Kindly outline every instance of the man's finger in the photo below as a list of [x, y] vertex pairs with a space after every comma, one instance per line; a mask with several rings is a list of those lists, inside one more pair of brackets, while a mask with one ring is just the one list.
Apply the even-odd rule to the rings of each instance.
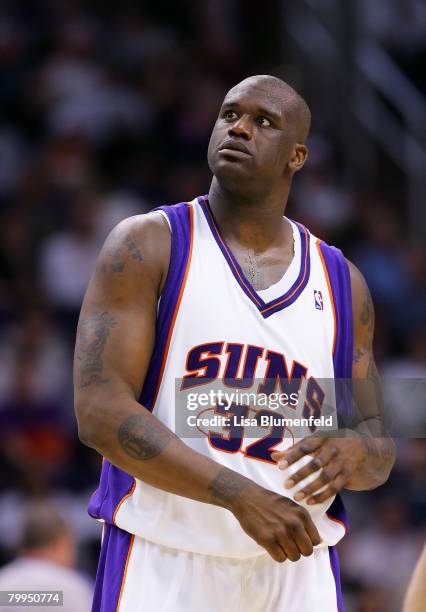
[[342, 490], [346, 482], [347, 478], [346, 473], [340, 472], [329, 484], [325, 490], [319, 493], [308, 498], [306, 503], [309, 505], [313, 505], [318, 503], [322, 503], [331, 497], [333, 497], [341, 490]]
[[312, 495], [318, 492], [332, 481], [334, 480], [336, 476], [340, 473], [341, 469], [341, 465], [335, 462], [330, 462], [324, 467], [322, 469], [317, 478], [313, 482], [308, 485], [304, 487], [294, 495], [294, 500], [297, 502], [301, 501], [307, 497]]
[[299, 530], [298, 528], [294, 533], [294, 537], [295, 543], [299, 550], [302, 556], [310, 556], [313, 552], [313, 545], [305, 527], [301, 525]]
[[321, 537], [318, 531], [309, 514], [310, 513], [306, 513], [305, 521], [305, 527], [306, 531], [309, 536], [313, 546], [315, 546], [319, 545], [322, 541]]
[[280, 537], [277, 537], [277, 541], [279, 545], [284, 551], [287, 557], [290, 561], [295, 562], [299, 560], [301, 555], [299, 550], [293, 539], [293, 536], [288, 534], [284, 534]]
[[308, 464], [301, 468], [296, 472], [288, 479], [284, 483], [285, 488], [290, 489], [294, 487], [298, 483], [319, 470], [323, 467], [323, 462], [319, 456], [315, 456]]
[[338, 454], [337, 448], [329, 441], [321, 447], [312, 460], [312, 461], [293, 474], [284, 484], [287, 489], [291, 488], [315, 472], [329, 464]]
[[273, 559], [277, 562], [281, 563], [287, 560], [287, 556], [285, 552], [282, 547], [278, 543], [274, 542], [274, 543], [267, 546], [265, 546], [265, 549]]
[[296, 462], [302, 457], [313, 453], [323, 445], [328, 438], [318, 436], [310, 436], [300, 441], [290, 448], [283, 452], [283, 457], [279, 461], [279, 469], [286, 469], [290, 465]]

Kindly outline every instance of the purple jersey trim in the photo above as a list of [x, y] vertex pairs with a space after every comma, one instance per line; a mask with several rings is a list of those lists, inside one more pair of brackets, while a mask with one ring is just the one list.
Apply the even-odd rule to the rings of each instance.
[[116, 612], [119, 601], [121, 589], [133, 536], [113, 525], [105, 524], [101, 548], [96, 577], [93, 602], [92, 607], [92, 612]]
[[214, 238], [236, 280], [244, 292], [257, 308], [264, 318], [267, 318], [273, 314], [291, 305], [300, 295], [308, 282], [310, 274], [310, 240], [309, 233], [305, 227], [298, 223], [296, 224], [300, 233], [301, 243], [301, 264], [298, 277], [289, 289], [282, 295], [266, 303], [258, 294], [246, 277], [239, 264], [223, 237], [215, 221], [213, 214], [209, 205], [207, 196], [200, 196], [198, 200]]
[[330, 519], [336, 522], [341, 523], [345, 530], [345, 536], [349, 531], [349, 522], [345, 508], [342, 499], [338, 493], [326, 513], [326, 514]]
[[[341, 251], [320, 241], [320, 248], [327, 269], [335, 312], [336, 322], [336, 335], [333, 355], [334, 377], [336, 381], [336, 403], [339, 427], [343, 427], [350, 422], [353, 412], [350, 384], [352, 377], [352, 366], [354, 337], [353, 324], [352, 298], [351, 283], [348, 265]], [[333, 520], [342, 523], [347, 533], [350, 527], [343, 503], [338, 494], [326, 514]]]
[[320, 241], [320, 247], [328, 272], [336, 314], [336, 340], [333, 357], [334, 373], [336, 379], [352, 379], [352, 368], [354, 333], [353, 320], [351, 283], [348, 265], [341, 251]]
[[330, 563], [334, 578], [335, 582], [336, 589], [337, 609], [338, 612], [344, 612], [341, 587], [340, 574], [340, 567], [338, 553], [336, 547], [329, 547], [329, 551]]
[[131, 491], [134, 484], [134, 478], [122, 470], [112, 465], [108, 460], [103, 460], [102, 465], [100, 480], [98, 488], [93, 494], [89, 503], [88, 512], [93, 518], [102, 519], [109, 523], [113, 524], [116, 510], [121, 500], [127, 496]]
[[[152, 410], [154, 405], [162, 372], [162, 367], [170, 331], [179, 299], [190, 254], [191, 242], [191, 226], [189, 204], [184, 202], [170, 206], [162, 206], [154, 210], [164, 210], [170, 222], [172, 231], [170, 260], [168, 272], [160, 302], [157, 319], [155, 345], [139, 400], [147, 409]], [[114, 524], [115, 514], [121, 501], [131, 492], [134, 485], [134, 478], [122, 470], [111, 464], [108, 460], [103, 460], [99, 486], [90, 500], [88, 510], [90, 515], [97, 519], [102, 518], [108, 523]]]

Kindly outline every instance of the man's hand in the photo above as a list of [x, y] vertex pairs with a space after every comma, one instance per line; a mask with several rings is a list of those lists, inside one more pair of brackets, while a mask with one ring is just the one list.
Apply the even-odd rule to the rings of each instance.
[[[311, 505], [323, 502], [337, 494], [342, 489], [350, 485], [351, 479], [358, 471], [368, 455], [367, 445], [364, 438], [351, 430], [347, 437], [327, 437], [316, 435], [305, 438], [286, 451], [273, 453], [272, 458], [278, 462], [278, 466], [282, 471], [305, 456], [312, 456], [312, 460], [296, 472], [288, 479], [284, 483], [285, 488], [290, 489], [312, 474], [318, 473], [317, 477], [295, 494], [294, 499]], [[339, 435], [344, 435], [343, 430]]]
[[313, 547], [321, 543], [321, 538], [308, 512], [303, 508], [289, 499], [253, 484], [245, 488], [230, 509], [240, 523], [242, 529], [270, 554], [275, 561], [282, 562], [288, 559], [292, 561], [298, 561], [301, 556], [310, 556], [313, 552]]

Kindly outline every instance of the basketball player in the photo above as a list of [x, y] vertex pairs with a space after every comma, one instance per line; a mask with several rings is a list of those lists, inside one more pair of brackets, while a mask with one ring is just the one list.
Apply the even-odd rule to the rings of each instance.
[[[306, 161], [310, 113], [305, 101], [287, 84], [271, 76], [254, 76], [243, 81], [227, 93], [211, 136], [207, 157], [213, 178], [208, 195], [123, 221], [112, 231], [102, 250], [82, 307], [76, 347], [75, 374], [76, 409], [81, 440], [104, 456], [100, 483], [90, 502], [89, 513], [105, 522], [93, 607], [95, 612], [208, 612], [212, 611], [321, 612], [342, 609], [335, 544], [345, 534], [345, 516], [338, 492], [343, 488], [359, 490], [373, 489], [387, 479], [394, 460], [393, 443], [387, 439], [373, 439], [359, 429], [347, 432], [345, 437], [310, 436], [292, 445], [275, 431], [258, 440], [245, 440], [242, 427], [235, 436], [213, 435], [181, 439], [175, 433], [175, 381], [180, 378], [180, 389], [204, 387], [213, 380], [226, 379], [227, 383], [245, 387], [261, 377], [265, 393], [271, 393], [270, 383], [297, 390], [304, 379], [312, 395], [309, 410], [321, 413], [321, 378], [377, 377], [372, 354], [373, 308], [367, 287], [359, 272], [335, 249], [316, 239], [305, 227], [283, 216], [294, 173], [301, 169]], [[368, 405], [369, 421], [380, 421], [379, 406]], [[310, 476], [311, 483], [296, 490], [295, 485]]]

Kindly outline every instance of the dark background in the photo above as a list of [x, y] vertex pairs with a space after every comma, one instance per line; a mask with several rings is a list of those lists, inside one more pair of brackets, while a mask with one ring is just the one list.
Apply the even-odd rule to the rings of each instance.
[[[382, 375], [395, 378], [426, 378], [426, 318], [425, 105], [421, 91], [426, 45], [426, 4], [420, 0], [301, 0], [297, 2], [236, 0], [194, 0], [142, 2], [94, 2], [2, 0], [0, 12], [0, 564], [14, 556], [26, 504], [33, 499], [52, 498], [73, 527], [80, 549], [80, 570], [94, 574], [98, 552], [100, 526], [84, 513], [90, 493], [96, 486], [101, 457], [78, 443], [72, 407], [71, 360], [79, 307], [98, 252], [109, 230], [124, 217], [148, 211], [156, 205], [186, 200], [208, 191], [210, 176], [206, 161], [207, 141], [224, 93], [234, 84], [250, 74], [271, 73], [286, 79], [308, 100], [313, 116], [309, 161], [294, 183], [288, 215], [306, 224], [314, 234], [343, 249], [365, 275], [375, 301], [377, 324], [375, 354]], [[348, 612], [391, 612], [397, 610], [424, 537], [426, 504], [426, 440], [399, 440], [397, 465], [389, 482], [377, 491], [346, 495], [353, 527], [350, 535], [341, 546], [344, 594]], [[403, 421], [417, 418], [400, 401], [395, 409]]]

